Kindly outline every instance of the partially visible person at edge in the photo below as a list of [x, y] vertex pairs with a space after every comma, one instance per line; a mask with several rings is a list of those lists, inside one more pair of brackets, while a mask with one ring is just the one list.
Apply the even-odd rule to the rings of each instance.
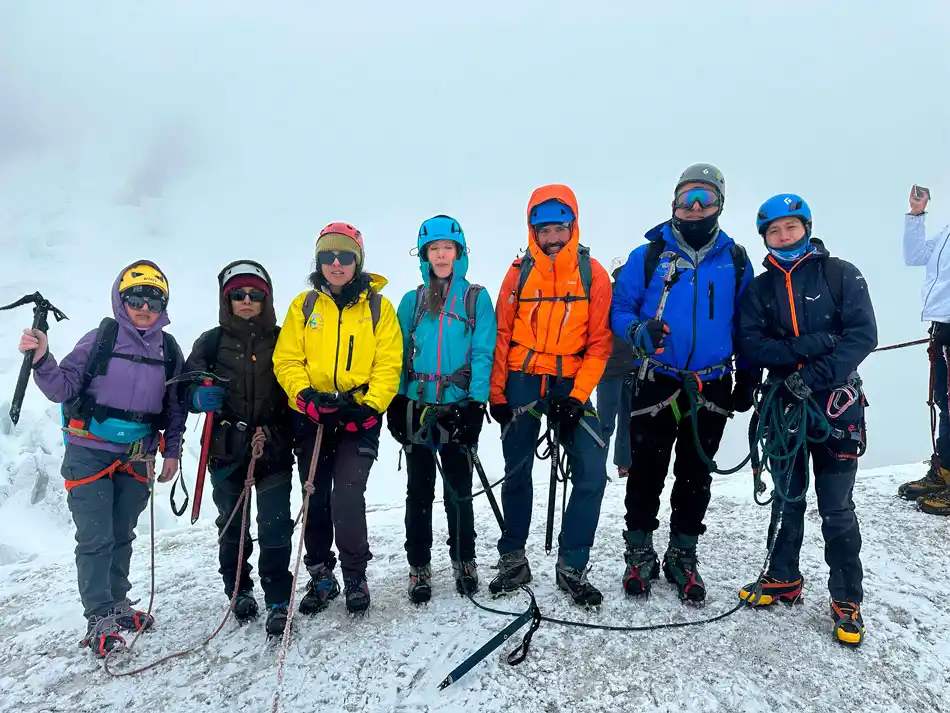
[[[621, 479], [627, 477], [631, 459], [630, 450], [630, 415], [632, 400], [632, 372], [634, 368], [634, 354], [631, 346], [624, 338], [613, 335], [612, 350], [602, 377], [596, 388], [596, 405], [602, 428], [601, 438], [608, 447], [616, 429], [613, 462]], [[617, 266], [612, 273], [614, 288], [622, 266]]]
[[[627, 340], [637, 354], [631, 420], [631, 461], [626, 490], [624, 591], [631, 596], [648, 596], [652, 580], [659, 578], [660, 564], [653, 540], [661, 498], [675, 443], [669, 541], [661, 569], [684, 602], [704, 603], [707, 587], [697, 568], [697, 544], [706, 529], [704, 520], [710, 500], [712, 479], [708, 458], [715, 458], [731, 411], [749, 411], [758, 376], [737, 359], [734, 386], [732, 365], [740, 298], [752, 279], [753, 269], [745, 251], [719, 225], [725, 198], [725, 182], [720, 170], [709, 164], [694, 164], [681, 173], [674, 190], [671, 219], [646, 232], [647, 243], [633, 250], [618, 279], [611, 311], [613, 333]], [[661, 316], [657, 314], [665, 293], [667, 301]], [[645, 360], [645, 378], [638, 378]], [[695, 430], [692, 408], [696, 403]]]
[[[877, 345], [877, 327], [867, 283], [855, 265], [831, 256], [820, 240], [812, 236], [812, 214], [806, 202], [795, 194], [778, 194], [762, 204], [757, 215], [757, 227], [768, 249], [764, 272], [756, 278], [742, 301], [739, 334], [740, 350], [752, 365], [769, 369], [764, 391], [770, 394], [776, 382], [784, 383], [775, 393], [783, 409], [813, 398], [823, 408], [832, 431], [827, 441], [806, 445], [814, 465], [814, 479], [829, 576], [831, 618], [835, 639], [844, 645], [859, 646], [866, 632], [861, 613], [863, 572], [860, 558], [861, 536], [852, 496], [859, 456], [863, 451], [865, 401], [857, 368]], [[740, 589], [740, 598], [754, 606], [767, 606], [778, 602], [795, 603], [802, 596], [803, 580], [799, 565], [806, 506], [807, 457], [803, 448], [791, 466], [788, 477], [777, 474], [767, 544], [775, 541], [769, 567], [757, 590], [754, 582]]]
[[371, 605], [366, 573], [367, 562], [371, 559], [366, 522], [365, 490], [371, 466], [377, 458], [382, 415], [398, 389], [402, 359], [402, 339], [394, 308], [379, 292], [387, 283], [385, 278], [365, 271], [362, 233], [351, 225], [335, 221], [321, 230], [316, 245], [316, 268], [309, 278], [314, 290], [298, 295], [288, 309], [274, 354], [274, 371], [294, 410], [295, 452], [302, 482], [307, 480], [319, 425], [324, 428], [312, 494], [309, 501], [305, 534], [306, 564], [311, 578], [300, 604], [300, 613], [312, 615], [324, 610], [341, 590], [333, 571], [337, 560], [331, 548], [334, 538], [339, 549], [347, 611], [361, 613]]
[[[46, 335], [39, 330], [25, 329], [19, 344], [20, 352], [34, 350], [33, 369], [35, 383], [50, 401], [63, 404], [66, 446], [62, 467], [68, 505], [76, 526], [76, 563], [80, 595], [88, 625], [81, 643], [100, 658], [125, 641], [121, 632], [151, 628], [155, 618], [131, 606], [129, 572], [136, 524], [150, 497], [149, 469], [161, 445], [163, 459], [159, 482], [168, 482], [177, 473], [186, 416], [175, 384], [166, 387], [166, 381], [181, 371], [183, 359], [176, 341], [162, 330], [171, 323], [167, 314], [169, 291], [167, 279], [155, 263], [141, 260], [122, 270], [112, 287], [113, 331], [104, 324], [84, 335], [59, 364], [50, 352]], [[115, 338], [107, 342], [106, 332]]]
[[933, 400], [939, 410], [939, 416], [935, 450], [930, 459], [929, 469], [923, 478], [901, 485], [898, 492], [901, 497], [916, 502], [918, 508], [925, 513], [950, 516], [950, 410], [948, 406], [948, 349], [950, 345], [950, 250], [945, 250], [950, 236], [950, 225], [944, 226], [933, 238], [927, 239], [925, 221], [929, 195], [925, 194], [918, 198], [912, 188], [910, 196], [910, 210], [904, 219], [903, 252], [905, 265], [926, 267], [925, 277], [921, 292], [923, 305], [921, 320], [930, 323], [931, 342], [928, 350], [931, 362], [933, 390]]
[[[279, 332], [273, 301], [273, 285], [269, 275], [260, 263], [243, 259], [228, 264], [218, 275], [219, 303], [218, 326], [199, 335], [186, 362], [185, 372], [210, 372], [221, 379], [205, 386], [199, 378], [188, 390], [187, 399], [190, 411], [209, 414], [213, 421], [208, 455], [219, 537], [219, 569], [229, 601], [235, 593], [234, 613], [238, 623], [246, 623], [258, 616], [258, 604], [253, 594], [250, 559], [254, 547], [250, 535], [250, 517], [242, 534], [240, 512], [233, 512], [242, 494], [252, 455], [252, 438], [260, 427], [265, 438], [263, 452], [254, 467], [254, 484], [256, 492], [260, 578], [268, 611], [265, 626], [267, 636], [280, 636], [285, 628], [292, 578], [289, 569], [293, 523], [290, 512], [293, 459], [293, 437], [286, 395], [274, 376], [272, 359]], [[242, 562], [237, 562], [242, 536], [244, 541]]]
[[403, 295], [397, 312], [403, 339], [403, 363], [399, 391], [386, 414], [390, 431], [406, 452], [408, 477], [406, 504], [406, 549], [409, 568], [408, 595], [415, 604], [430, 600], [432, 588], [431, 550], [432, 544], [432, 514], [436, 477], [436, 458], [440, 459], [443, 482], [443, 498], [449, 534], [447, 543], [457, 592], [471, 594], [478, 590], [479, 582], [475, 558], [475, 531], [472, 498], [473, 465], [469, 449], [476, 449], [485, 416], [496, 333], [496, 320], [489, 293], [466, 279], [469, 262], [464, 232], [457, 221], [441, 214], [423, 222], [418, 232], [417, 245], [423, 284]]
[[[598, 442], [602, 427], [588, 399], [602, 376], [612, 346], [608, 323], [612, 288], [604, 268], [579, 243], [578, 209], [575, 194], [565, 185], [546, 185], [534, 191], [527, 208], [528, 244], [526, 254], [511, 265], [504, 279], [496, 305], [498, 329], [491, 380], [490, 414], [501, 425], [506, 477], [501, 490], [505, 529], [498, 543], [499, 573], [489, 585], [491, 594], [515, 591], [532, 578], [525, 548], [531, 521], [533, 456], [541, 425], [535, 413], [546, 414], [550, 427], [568, 455], [572, 487], [559, 538], [555, 576], [558, 587], [570, 594], [576, 605], [598, 606], [602, 599], [601, 592], [588, 581], [586, 570], [598, 523], [606, 481], [605, 447]], [[530, 269], [521, 285], [521, 266], [526, 259]]]

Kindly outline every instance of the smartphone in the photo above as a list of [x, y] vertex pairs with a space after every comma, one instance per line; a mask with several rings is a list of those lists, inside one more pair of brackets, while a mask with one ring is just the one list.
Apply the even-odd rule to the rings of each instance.
[[913, 191], [915, 199], [919, 200], [925, 197], [929, 202], [931, 198], [930, 190], [928, 188], [914, 184]]

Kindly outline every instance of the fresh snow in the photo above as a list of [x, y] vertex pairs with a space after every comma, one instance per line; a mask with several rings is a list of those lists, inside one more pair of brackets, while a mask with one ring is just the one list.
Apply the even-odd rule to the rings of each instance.
[[[802, 561], [807, 593], [804, 606], [760, 611], [742, 610], [723, 621], [692, 628], [644, 633], [611, 633], [541, 624], [525, 663], [513, 668], [504, 661], [528, 627], [524, 628], [448, 690], [438, 691], [439, 682], [510, 620], [481, 611], [454, 592], [445, 542], [445, 518], [436, 505], [435, 591], [431, 603], [417, 608], [407, 600], [402, 499], [397, 495], [406, 475], [387, 454], [373, 469], [371, 481], [387, 481], [388, 501], [370, 499], [368, 518], [374, 556], [367, 571], [374, 603], [365, 617], [348, 617], [340, 600], [317, 618], [295, 617], [280, 700], [281, 711], [573, 711], [774, 711], [948, 711], [950, 635], [945, 627], [950, 611], [944, 575], [950, 520], [924, 515], [894, 495], [898, 483], [923, 473], [924, 465], [860, 471], [855, 496], [864, 536], [867, 640], [861, 650], [845, 650], [832, 640], [819, 517], [811, 496]], [[135, 676], [111, 679], [87, 651], [76, 646], [84, 628], [71, 553], [71, 524], [57, 470], [62, 448], [52, 410], [39, 418], [26, 417], [15, 430], [3, 415], [0, 444], [5, 465], [0, 481], [0, 711], [35, 712], [154, 710], [270, 712], [277, 679], [277, 648], [266, 644], [261, 621], [240, 628], [231, 620], [212, 642], [195, 653]], [[704, 609], [681, 605], [671, 587], [660, 581], [648, 602], [626, 600], [621, 589], [624, 482], [613, 478], [607, 488], [590, 577], [607, 595], [600, 611], [587, 613], [573, 606], [553, 583], [554, 556], [543, 553], [543, 520], [547, 494], [547, 463], [535, 468], [535, 519], [529, 546], [538, 603], [546, 615], [594, 623], [633, 626], [710, 617], [734, 607], [737, 587], [755, 578], [762, 564], [768, 509], [753, 505], [750, 474], [717, 478], [699, 556], [710, 594]], [[114, 656], [112, 670], [124, 672], [201, 641], [220, 621], [227, 607], [219, 576], [210, 494], [197, 525], [174, 519], [167, 505], [169, 485], [156, 487], [156, 630], [141, 637], [133, 650]], [[147, 604], [149, 592], [149, 511], [141, 517], [132, 570], [133, 594]], [[476, 506], [482, 585], [491, 577], [497, 526], [484, 496]], [[483, 592], [476, 598], [490, 606], [522, 613], [528, 604], [523, 594], [494, 601]], [[502, 465], [488, 426], [483, 458], [490, 477], [497, 477]], [[35, 487], [48, 476], [49, 487]]]

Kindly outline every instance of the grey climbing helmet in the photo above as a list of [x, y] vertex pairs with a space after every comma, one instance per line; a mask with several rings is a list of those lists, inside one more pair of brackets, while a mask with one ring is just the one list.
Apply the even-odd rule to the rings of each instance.
[[723, 203], [725, 198], [725, 181], [723, 175], [719, 169], [712, 165], [707, 163], [698, 163], [690, 166], [685, 169], [680, 176], [674, 192], [678, 192], [681, 187], [688, 183], [696, 182], [708, 184], [717, 190]]

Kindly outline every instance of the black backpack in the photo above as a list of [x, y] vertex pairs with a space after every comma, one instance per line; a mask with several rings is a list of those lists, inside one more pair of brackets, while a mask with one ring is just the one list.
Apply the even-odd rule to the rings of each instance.
[[[648, 288], [651, 280], [659, 265], [662, 254], [665, 250], [665, 243], [659, 240], [649, 242], [644, 259], [644, 291]], [[746, 250], [740, 245], [733, 243], [730, 247], [730, 254], [733, 260], [735, 277], [735, 294], [738, 294], [744, 275], [748, 258]]]
[[152, 425], [154, 431], [162, 430], [165, 406], [168, 398], [167, 387], [163, 406], [162, 413], [138, 413], [97, 404], [87, 392], [92, 379], [107, 374], [109, 361], [113, 359], [122, 359], [145, 364], [164, 365], [166, 382], [173, 378], [180, 353], [180, 348], [172, 335], [162, 331], [164, 359], [156, 359], [114, 352], [118, 331], [118, 323], [114, 318], [108, 317], [102, 320], [97, 330], [96, 339], [85, 369], [78, 393], [74, 398], [62, 405], [65, 418], [87, 422], [92, 418], [101, 422], [108, 418], [115, 418], [135, 423], [147, 423]]

